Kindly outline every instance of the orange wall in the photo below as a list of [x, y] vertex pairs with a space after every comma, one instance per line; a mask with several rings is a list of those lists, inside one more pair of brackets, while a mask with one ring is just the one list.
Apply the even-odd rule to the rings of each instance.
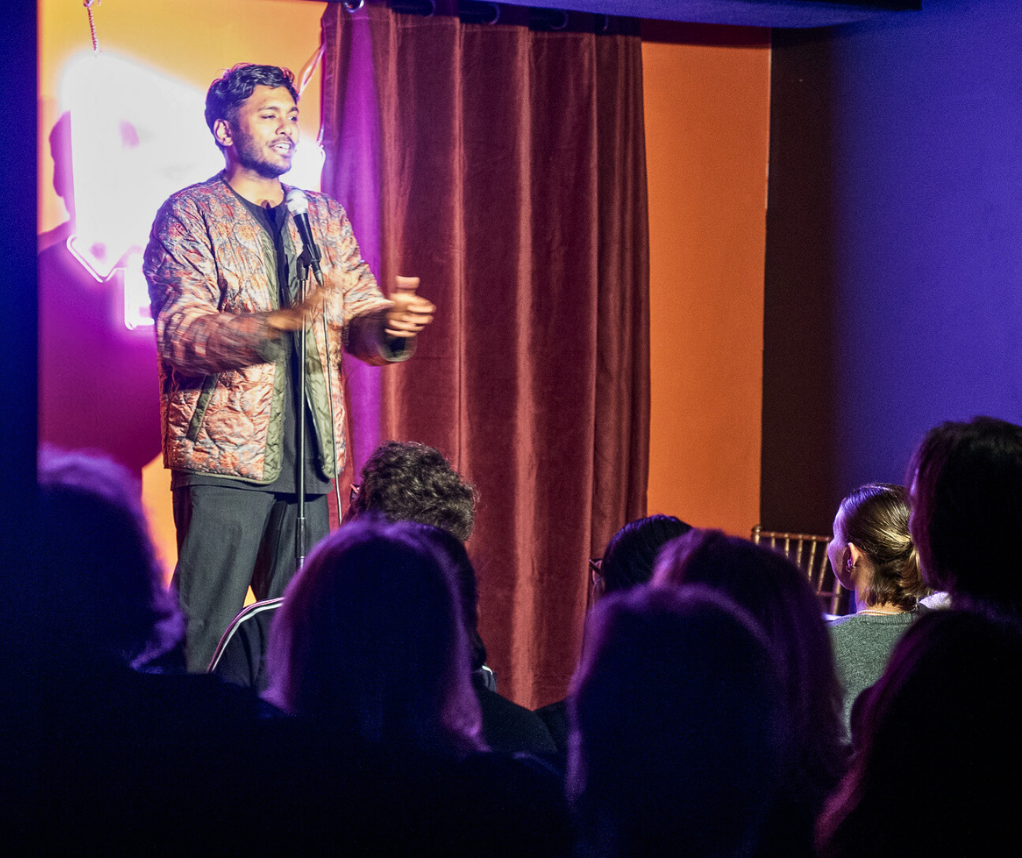
[[674, 514], [694, 525], [717, 527], [746, 537], [759, 519], [762, 390], [763, 303], [769, 116], [770, 47], [768, 30], [648, 24], [643, 31], [643, 64], [651, 255], [651, 424], [648, 511]]

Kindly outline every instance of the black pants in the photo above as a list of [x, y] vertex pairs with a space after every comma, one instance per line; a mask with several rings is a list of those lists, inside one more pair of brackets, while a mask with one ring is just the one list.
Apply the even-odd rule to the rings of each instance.
[[[221, 635], [243, 606], [250, 584], [257, 600], [280, 597], [296, 570], [295, 532], [298, 504], [296, 495], [263, 492], [240, 488], [200, 485], [174, 489], [173, 506], [179, 555], [173, 581], [187, 622], [187, 664], [190, 672], [206, 672]], [[306, 546], [307, 552], [329, 532], [327, 495], [317, 495], [306, 498]]]

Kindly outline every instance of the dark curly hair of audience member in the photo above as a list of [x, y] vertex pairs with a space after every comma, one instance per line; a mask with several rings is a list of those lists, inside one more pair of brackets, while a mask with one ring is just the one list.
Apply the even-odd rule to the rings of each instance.
[[346, 524], [318, 544], [289, 586], [271, 627], [268, 661], [270, 680], [266, 698], [286, 711], [336, 725], [338, 736], [352, 736], [374, 747], [400, 747], [441, 754], [458, 754], [480, 749], [480, 707], [471, 684], [468, 648], [451, 564], [444, 554], [421, 538], [414, 525], [404, 522], [389, 524], [372, 516]]
[[912, 485], [912, 513], [910, 527], [920, 555], [923, 577], [932, 588], [949, 592], [954, 603], [977, 601], [1022, 612], [1022, 572], [1019, 561], [1018, 537], [1022, 530], [1022, 427], [992, 417], [977, 417], [969, 422], [944, 422], [927, 433], [913, 455], [908, 475]]
[[793, 793], [792, 800], [815, 820], [824, 800], [844, 772], [848, 755], [843, 718], [842, 696], [829, 637], [820, 604], [805, 574], [783, 554], [716, 530], [694, 530], [665, 546], [653, 578], [654, 585], [705, 585], [722, 592], [750, 615], [762, 628], [780, 656], [784, 694], [793, 749], [789, 779]]
[[599, 570], [599, 575], [602, 580], [604, 593], [619, 592], [647, 582], [651, 579], [658, 553], [662, 546], [671, 540], [686, 533], [693, 528], [674, 516], [655, 514], [626, 524], [610, 540], [604, 553]]
[[776, 655], [757, 624], [723, 595], [700, 586], [682, 589], [640, 587], [601, 599], [587, 622], [585, 650], [569, 698], [570, 735], [566, 787], [579, 832], [579, 856], [696, 856], [718, 858], [753, 855], [778, 788], [785, 745]]
[[463, 542], [468, 540], [473, 530], [477, 494], [473, 486], [462, 479], [443, 455], [435, 448], [416, 442], [401, 442], [392, 440], [379, 445], [361, 471], [361, 485], [352, 500], [347, 515], [349, 519], [368, 513], [380, 514], [390, 521], [411, 521], [434, 526], [450, 533]]
[[908, 494], [904, 487], [890, 484], [867, 484], [849, 494], [842, 502], [839, 508], [844, 542], [855, 545], [866, 557], [870, 565], [871, 577], [865, 589], [865, 601], [868, 606], [892, 604], [904, 611], [913, 611], [919, 598], [928, 592], [921, 575], [917, 552], [909, 531], [909, 517]]
[[[294, 85], [294, 74], [289, 70], [278, 66], [238, 63], [211, 84], [207, 92], [205, 107], [205, 120], [212, 133], [216, 121], [223, 119], [230, 123], [235, 121], [239, 107], [251, 96], [257, 86], [264, 86], [272, 88], [285, 88], [297, 104], [300, 96]], [[218, 141], [217, 145], [223, 148]]]

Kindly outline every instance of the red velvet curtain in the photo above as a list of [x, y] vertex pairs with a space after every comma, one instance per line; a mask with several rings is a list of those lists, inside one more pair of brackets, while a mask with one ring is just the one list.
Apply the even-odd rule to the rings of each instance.
[[[504, 7], [498, 25], [464, 24], [454, 15], [415, 16], [372, 3], [355, 13], [334, 2], [324, 11], [324, 144], [327, 154], [324, 188], [348, 207], [357, 234], [385, 285], [397, 274], [421, 276], [420, 293], [438, 305], [436, 322], [421, 336], [412, 361], [382, 370], [380, 436], [424, 442], [439, 448], [480, 491], [477, 525], [469, 546], [480, 580], [480, 628], [503, 693], [528, 707], [562, 698], [578, 656], [588, 583], [587, 562], [623, 523], [645, 514], [649, 408], [647, 211], [640, 41], [637, 33], [596, 35], [593, 16], [575, 16], [564, 32], [542, 32], [525, 27], [527, 10]], [[373, 409], [374, 382], [353, 390], [354, 410]], [[377, 429], [355, 425], [356, 447]]]

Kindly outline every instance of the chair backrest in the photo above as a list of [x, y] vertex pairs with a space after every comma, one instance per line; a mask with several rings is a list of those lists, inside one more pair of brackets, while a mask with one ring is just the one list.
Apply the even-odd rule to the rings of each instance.
[[755, 525], [752, 530], [752, 541], [783, 553], [805, 572], [821, 600], [824, 611], [833, 615], [844, 615], [850, 611], [850, 592], [841, 585], [834, 574], [828, 559], [827, 545], [831, 537], [799, 533], [764, 531], [760, 525]]

